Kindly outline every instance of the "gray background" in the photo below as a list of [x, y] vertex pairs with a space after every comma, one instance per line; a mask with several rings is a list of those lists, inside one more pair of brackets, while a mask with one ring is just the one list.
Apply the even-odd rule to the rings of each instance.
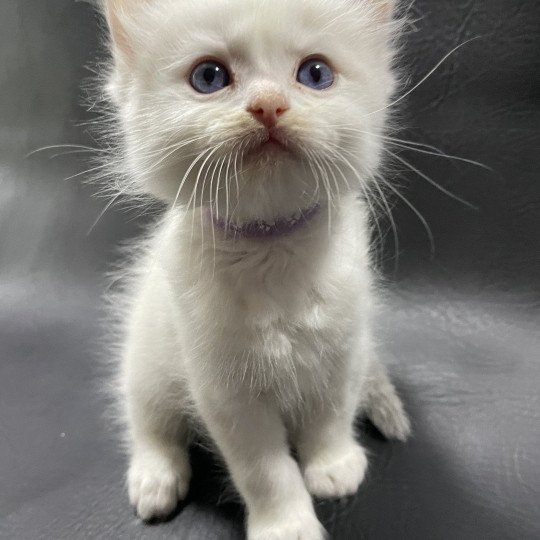
[[[402, 62], [416, 83], [452, 48], [473, 36], [482, 36], [459, 50], [428, 81], [410, 95], [401, 108], [402, 138], [433, 144], [448, 153], [484, 162], [495, 172], [408, 151], [400, 155], [443, 186], [479, 208], [474, 211], [446, 196], [396, 162], [390, 178], [432, 226], [436, 250], [433, 259], [423, 225], [405, 203], [396, 198], [394, 210], [400, 242], [397, 272], [391, 231], [379, 252], [389, 297], [379, 325], [381, 349], [413, 420], [415, 436], [407, 445], [386, 442], [368, 425], [360, 424], [362, 439], [372, 452], [370, 474], [355, 499], [316, 506], [333, 539], [388, 538], [536, 538], [540, 537], [539, 336], [540, 261], [539, 170], [540, 6], [532, 0], [450, 1], [418, 0], [413, 9], [416, 31], [407, 34]], [[91, 74], [84, 66], [98, 59], [98, 20], [88, 5], [67, 0], [1, 0], [0, 15], [0, 538], [52, 538], [242, 538], [242, 508], [231, 498], [223, 473], [211, 457], [197, 447], [193, 453], [195, 475], [189, 500], [171, 523], [150, 527], [136, 523], [122, 486], [124, 463], [106, 418], [96, 351], [100, 350], [99, 299], [107, 284], [104, 273], [118, 257], [117, 243], [136, 234], [147, 217], [112, 208], [87, 235], [106, 202], [92, 196], [96, 189], [83, 184], [84, 175], [65, 180], [86, 169], [85, 154], [54, 155], [65, 151], [46, 151], [26, 157], [33, 149], [56, 144], [96, 144], [86, 127], [79, 125], [93, 117], [82, 108], [81, 80]], [[389, 221], [381, 217], [381, 228], [389, 232]]]

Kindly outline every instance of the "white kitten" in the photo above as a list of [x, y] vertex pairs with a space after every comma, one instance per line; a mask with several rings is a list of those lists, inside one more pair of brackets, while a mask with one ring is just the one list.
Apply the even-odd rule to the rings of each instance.
[[[387, 108], [395, 85], [391, 67], [398, 24], [392, 21], [390, 0], [106, 0], [104, 8], [111, 31], [114, 62], [108, 86], [122, 128], [122, 170], [133, 193], [149, 193], [169, 203], [169, 210], [146, 245], [131, 289], [119, 378], [131, 457], [128, 478], [130, 500], [143, 520], [168, 515], [187, 492], [191, 474], [187, 449], [189, 429], [195, 420], [216, 444], [248, 509], [248, 539], [321, 539], [325, 534], [315, 515], [310, 495], [336, 498], [355, 493], [364, 476], [368, 460], [354, 433], [354, 417], [362, 409], [386, 436], [405, 440], [410, 427], [400, 402], [373, 350], [370, 325], [375, 295], [370, 267], [368, 212], [359, 194], [377, 188], [373, 178], [379, 164]], [[296, 448], [299, 464], [291, 456], [290, 447]]]

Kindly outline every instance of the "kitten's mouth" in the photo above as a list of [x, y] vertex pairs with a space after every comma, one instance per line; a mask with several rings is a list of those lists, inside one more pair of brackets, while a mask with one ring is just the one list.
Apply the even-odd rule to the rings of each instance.
[[259, 137], [254, 138], [253, 143], [246, 154], [255, 157], [268, 154], [272, 155], [287, 154], [291, 154], [291, 148], [286, 138], [282, 134], [275, 132], [270, 131]]
[[263, 148], [267, 148], [276, 147], [288, 151], [286, 144], [285, 144], [275, 136], [271, 134], [270, 134], [267, 140], [263, 142], [259, 145]]

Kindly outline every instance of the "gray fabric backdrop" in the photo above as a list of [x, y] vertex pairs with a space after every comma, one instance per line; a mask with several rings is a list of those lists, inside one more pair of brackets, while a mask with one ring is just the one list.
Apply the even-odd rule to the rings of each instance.
[[[317, 504], [318, 512], [333, 538], [536, 538], [540, 537], [539, 407], [540, 190], [539, 169], [540, 8], [535, 1], [475, 0], [464, 2], [417, 0], [411, 13], [419, 19], [406, 38], [402, 63], [417, 82], [451, 49], [471, 37], [481, 36], [455, 53], [429, 80], [409, 96], [401, 109], [404, 138], [435, 145], [448, 153], [486, 163], [494, 172], [440, 158], [405, 151], [399, 155], [445, 188], [478, 207], [475, 211], [437, 191], [428, 181], [395, 162], [390, 177], [428, 222], [435, 238], [435, 256], [431, 258], [428, 238], [418, 218], [403, 201], [395, 198], [394, 215], [400, 239], [398, 267], [394, 273], [396, 251], [388, 219], [380, 219], [386, 235], [380, 258], [388, 280], [388, 305], [380, 320], [381, 350], [411, 414], [416, 436], [406, 445], [384, 442], [370, 426], [361, 425], [361, 436], [372, 452], [370, 475], [354, 500]], [[97, 59], [98, 21], [88, 4], [66, 0], [2, 0], [0, 9], [0, 538], [242, 538], [242, 508], [223, 492], [225, 478], [212, 457], [194, 448], [195, 476], [189, 501], [172, 522], [148, 528], [135, 522], [122, 486], [124, 463], [104, 417], [96, 359], [101, 331], [97, 322], [101, 295], [107, 284], [102, 274], [117, 259], [117, 243], [135, 234], [146, 217], [112, 208], [87, 235], [106, 202], [92, 197], [95, 188], [83, 184], [85, 166], [85, 153], [52, 157], [66, 150], [27, 153], [44, 146], [68, 143], [96, 145], [83, 122], [92, 117], [81, 106], [81, 80], [91, 74], [84, 66]]]

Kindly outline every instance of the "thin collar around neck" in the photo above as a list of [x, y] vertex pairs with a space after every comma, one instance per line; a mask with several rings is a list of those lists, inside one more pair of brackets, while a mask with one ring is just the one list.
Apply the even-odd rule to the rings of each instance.
[[320, 203], [316, 203], [311, 206], [287, 217], [279, 217], [272, 221], [268, 220], [254, 220], [241, 223], [236, 223], [210, 212], [211, 219], [214, 227], [223, 231], [230, 236], [251, 239], [275, 238], [291, 234], [307, 225], [310, 220], [317, 215], [321, 207]]

